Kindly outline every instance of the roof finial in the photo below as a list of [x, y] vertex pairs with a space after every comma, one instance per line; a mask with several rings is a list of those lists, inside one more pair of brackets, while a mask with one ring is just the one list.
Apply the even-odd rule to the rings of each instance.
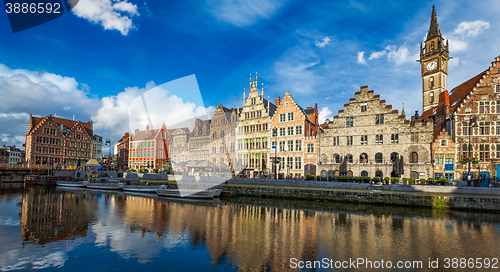
[[264, 83], [262, 83], [262, 96], [264, 99], [264, 88], [263, 87]]
[[249, 88], [253, 87], [252, 86], [252, 83], [251, 72], [250, 75], [250, 87]]

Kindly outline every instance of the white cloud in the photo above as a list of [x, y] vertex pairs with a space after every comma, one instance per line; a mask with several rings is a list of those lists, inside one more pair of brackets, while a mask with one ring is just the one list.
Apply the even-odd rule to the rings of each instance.
[[394, 45], [386, 47], [387, 55], [389, 61], [394, 61], [396, 65], [400, 65], [409, 62], [413, 62], [419, 58], [418, 52], [412, 55], [406, 45], [407, 44], [404, 44], [398, 48]]
[[448, 66], [451, 70], [452, 67], [455, 67], [459, 65], [460, 61], [461, 60], [457, 57], [455, 57], [453, 58], [448, 61]]
[[148, 82], [144, 88], [134, 87], [128, 87], [122, 92], [114, 96], [102, 97], [102, 106], [97, 110], [97, 114], [91, 117], [91, 119], [94, 123], [94, 130], [105, 131], [112, 134], [114, 138], [118, 138], [126, 132], [129, 132], [128, 113], [128, 108], [131, 102], [138, 96], [146, 91], [147, 91], [157, 86], [153, 81]]
[[458, 25], [453, 32], [443, 35], [445, 39], [449, 39], [450, 52], [457, 53], [466, 51], [468, 46], [468, 42], [480, 35], [484, 30], [489, 29], [490, 25], [489, 22], [485, 22], [480, 20], [469, 22], [465, 21], [458, 24]]
[[77, 119], [86, 122], [92, 113], [100, 107], [100, 101], [89, 97], [88, 94], [75, 78], [63, 76], [46, 72], [32, 71], [21, 69], [12, 69], [0, 63], [0, 97], [4, 103], [0, 103], [0, 124], [2, 124], [2, 132], [0, 136], [0, 144], [21, 146], [20, 145], [25, 142], [26, 129], [28, 122], [29, 112], [36, 116], [57, 115], [64, 118], [69, 118], [75, 115]]
[[480, 20], [475, 20], [477, 21], [469, 22], [461, 22], [454, 31], [453, 34], [466, 38], [474, 38], [481, 34], [484, 30], [489, 29], [490, 25], [489, 22], [485, 22]]
[[320, 40], [316, 40], [315, 43], [316, 46], [322, 48], [330, 44], [331, 40], [331, 38], [329, 37], [324, 37], [324, 38]]
[[361, 64], [366, 64], [366, 62], [364, 56], [364, 51], [361, 51], [357, 53], [357, 62]]
[[329, 108], [330, 107], [324, 107], [320, 110], [319, 114], [318, 119], [319, 117], [319, 123], [322, 124], [324, 123], [327, 118], [331, 120], [330, 121], [332, 120], [331, 116], [332, 112]]
[[219, 20], [241, 27], [248, 26], [254, 24], [261, 19], [268, 19], [275, 15], [286, 2], [286, 0], [256, 0], [252, 1], [242, 0], [208, 0], [207, 4], [212, 15]]
[[151, 129], [156, 129], [164, 122], [168, 129], [179, 123], [186, 122], [182, 126], [187, 126], [193, 130], [194, 118], [203, 118], [216, 110], [214, 107], [204, 107], [203, 101], [196, 80], [195, 75], [186, 77], [157, 86], [154, 82], [148, 82], [144, 88], [133, 87], [127, 88], [122, 92], [115, 96], [111, 96], [102, 98], [102, 107], [97, 110], [97, 114], [91, 117], [94, 124], [94, 129], [102, 132], [116, 140], [127, 132], [133, 132], [134, 129], [144, 130], [150, 119], [152, 124]]
[[369, 58], [369, 60], [376, 59], [377, 59], [385, 55], [386, 55], [386, 51], [384, 50], [380, 51], [378, 51], [372, 52]]
[[100, 24], [107, 30], [118, 30], [123, 35], [127, 35], [130, 30], [134, 28], [133, 23], [131, 18], [134, 16], [139, 16], [137, 9], [137, 5], [127, 2], [127, 0], [80, 0], [77, 5], [73, 9], [74, 14], [79, 17], [87, 20], [95, 24]]

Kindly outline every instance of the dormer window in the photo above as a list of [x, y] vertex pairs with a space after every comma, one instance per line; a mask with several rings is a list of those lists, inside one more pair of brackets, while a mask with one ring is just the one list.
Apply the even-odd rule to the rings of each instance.
[[447, 141], [445, 140], [441, 140], [441, 146], [443, 147], [447, 146]]
[[434, 48], [434, 42], [431, 42], [430, 45], [430, 50], [433, 50]]

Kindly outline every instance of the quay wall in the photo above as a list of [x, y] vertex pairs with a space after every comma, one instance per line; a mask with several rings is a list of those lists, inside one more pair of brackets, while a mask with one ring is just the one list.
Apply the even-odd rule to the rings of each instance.
[[313, 200], [358, 203], [383, 205], [402, 206], [409, 206], [442, 209], [460, 209], [483, 210], [495, 212], [500, 212], [500, 198], [480, 196], [443, 196], [419, 194], [412, 194], [392, 192], [374, 191], [359, 192], [316, 189], [307, 188], [300, 189], [256, 187], [229, 185], [220, 185], [221, 189], [225, 191], [232, 191], [244, 196], [249, 196], [269, 198], [306, 199]]

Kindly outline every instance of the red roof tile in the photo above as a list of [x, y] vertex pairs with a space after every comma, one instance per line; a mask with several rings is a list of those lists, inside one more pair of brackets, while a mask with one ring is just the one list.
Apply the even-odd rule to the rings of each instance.
[[452, 112], [454, 112], [465, 97], [469, 94], [479, 81], [482, 77], [488, 70], [486, 70], [465, 82], [454, 88], [450, 91], [449, 102], [450, 100], [450, 108]]

